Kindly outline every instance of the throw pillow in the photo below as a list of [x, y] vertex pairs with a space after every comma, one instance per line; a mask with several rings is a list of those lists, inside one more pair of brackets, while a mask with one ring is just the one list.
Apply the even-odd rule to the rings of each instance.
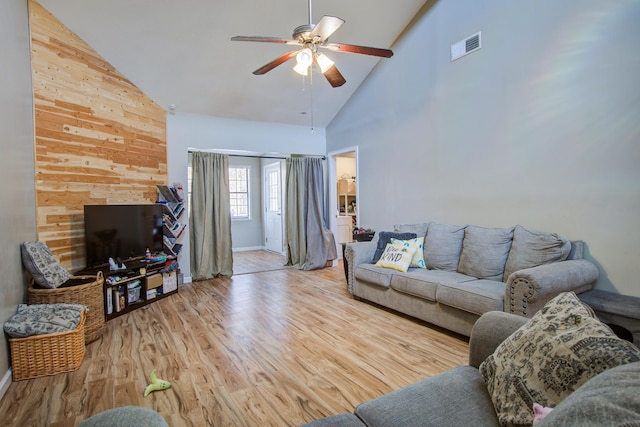
[[391, 238], [395, 238], [401, 240], [405, 240], [412, 239], [418, 237], [415, 233], [400, 233], [381, 231], [378, 236], [377, 246], [372, 262], [374, 264], [379, 260], [387, 245], [391, 242]]
[[566, 260], [571, 250], [571, 242], [567, 239], [555, 233], [546, 233], [529, 230], [519, 225], [514, 228], [513, 242], [507, 260], [504, 273], [503, 281], [506, 282], [510, 274], [521, 269], [529, 268], [554, 262]]
[[591, 378], [605, 370], [620, 365], [640, 361], [640, 350], [632, 344], [618, 338], [609, 328], [594, 317], [593, 312], [584, 305], [572, 291], [558, 295], [550, 301], [526, 323], [499, 345], [493, 354], [480, 365], [480, 372], [486, 383], [500, 421], [502, 425], [531, 425], [534, 419], [533, 404], [537, 403], [547, 407], [554, 407]]
[[424, 257], [424, 237], [419, 237], [414, 239], [408, 240], [399, 240], [394, 238], [390, 239], [392, 244], [398, 246], [403, 246], [417, 249], [416, 250], [410, 263], [409, 267], [422, 268], [426, 268]]
[[407, 271], [416, 249], [414, 248], [403, 246], [397, 246], [389, 243], [375, 266], [393, 269], [403, 272]]
[[43, 242], [23, 242], [21, 245], [21, 253], [23, 264], [33, 278], [35, 283], [43, 288], [57, 288], [73, 277], [70, 273], [59, 264], [48, 247]]
[[464, 237], [458, 270], [460, 273], [479, 278], [498, 281], [502, 281], [506, 262], [512, 242], [514, 228], [487, 228], [475, 226], [468, 226], [465, 230]]
[[451, 271], [456, 271], [458, 266], [464, 235], [465, 226], [458, 226], [434, 223], [430, 223], [427, 232], [424, 245], [424, 255], [427, 268], [431, 269]]

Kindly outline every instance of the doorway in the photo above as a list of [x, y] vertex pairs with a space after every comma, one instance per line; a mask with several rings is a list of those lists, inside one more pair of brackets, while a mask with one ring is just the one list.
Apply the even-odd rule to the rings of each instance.
[[263, 171], [263, 180], [264, 184], [263, 193], [263, 203], [265, 216], [264, 219], [264, 246], [266, 250], [280, 254], [284, 254], [283, 247], [283, 221], [282, 200], [283, 198], [281, 164], [280, 162], [265, 165]]
[[330, 227], [335, 237], [339, 257], [342, 257], [342, 243], [352, 241], [353, 228], [358, 226], [360, 222], [360, 212], [358, 208], [358, 147], [353, 147], [338, 151], [328, 153], [329, 163], [329, 209]]

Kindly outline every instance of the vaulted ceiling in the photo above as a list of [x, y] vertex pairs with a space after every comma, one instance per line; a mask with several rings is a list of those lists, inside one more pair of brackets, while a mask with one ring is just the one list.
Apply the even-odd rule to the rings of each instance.
[[[394, 61], [371, 56], [326, 51], [348, 82], [342, 86], [333, 89], [318, 70], [305, 79], [293, 71], [294, 59], [261, 76], [252, 75], [253, 71], [290, 50], [292, 46], [282, 44], [239, 42], [230, 40], [234, 35], [269, 36], [290, 39], [294, 28], [309, 23], [308, 0], [261, 1], [257, 0], [109, 0], [37, 0], [41, 5], [86, 42], [106, 60], [166, 110], [175, 104], [175, 111], [228, 118], [320, 127], [327, 126], [379, 61]], [[344, 43], [393, 49], [393, 44], [424, 4], [426, 0], [314, 0], [311, 9], [312, 22], [317, 23], [324, 14], [343, 18], [347, 22], [331, 36], [330, 42]]]

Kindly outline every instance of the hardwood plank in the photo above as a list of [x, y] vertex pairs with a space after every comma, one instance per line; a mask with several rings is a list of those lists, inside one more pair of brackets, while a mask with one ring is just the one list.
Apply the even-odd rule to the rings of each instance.
[[[12, 425], [75, 425], [83, 419], [110, 408], [125, 405], [140, 405], [159, 411], [172, 426], [294, 426], [329, 415], [352, 410], [357, 404], [467, 362], [468, 343], [465, 338], [364, 302], [355, 301], [346, 290], [342, 264], [337, 267], [305, 272], [292, 269], [284, 269], [185, 284], [179, 293], [107, 322], [104, 335], [89, 345], [82, 367], [76, 372], [12, 383], [0, 404], [0, 418]], [[172, 388], [142, 397], [152, 369], [157, 369], [158, 377], [172, 382]]]

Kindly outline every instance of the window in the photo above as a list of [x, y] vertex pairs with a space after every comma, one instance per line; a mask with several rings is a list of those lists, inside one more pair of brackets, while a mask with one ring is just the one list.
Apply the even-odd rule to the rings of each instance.
[[229, 181], [230, 197], [231, 219], [250, 219], [249, 204], [249, 168], [245, 166], [231, 166], [229, 169]]

